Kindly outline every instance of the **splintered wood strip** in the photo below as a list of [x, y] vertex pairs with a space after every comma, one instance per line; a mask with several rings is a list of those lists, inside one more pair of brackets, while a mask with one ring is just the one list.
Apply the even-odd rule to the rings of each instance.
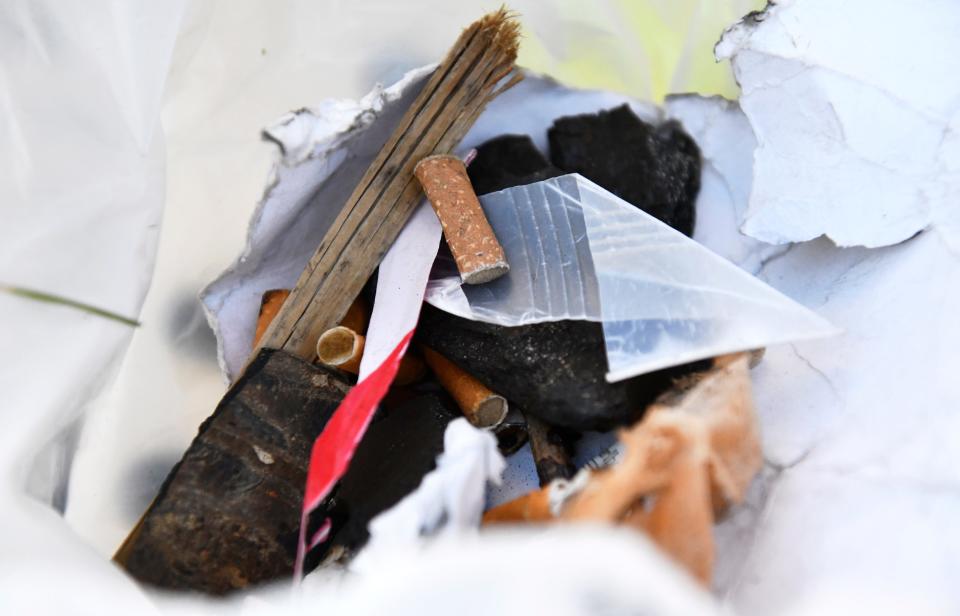
[[[389, 233], [391, 229], [399, 225], [402, 226], [405, 218], [401, 211], [393, 210], [382, 221], [374, 233], [378, 236], [382, 234]], [[410, 179], [406, 185], [402, 194], [399, 200], [412, 199], [417, 204], [422, 195], [422, 189], [419, 183], [411, 173]], [[442, 151], [450, 151], [463, 136], [452, 135], [452, 131], [448, 131], [441, 140], [437, 150]], [[477, 111], [471, 111], [469, 126], [479, 116], [482, 111], [482, 105]]]
[[[416, 132], [421, 131], [428, 115], [432, 119], [431, 109], [436, 106], [436, 98], [445, 95], [437, 93], [453, 73], [459, 75], [474, 59], [479, 50], [474, 48], [458, 49], [454, 50], [437, 69], [427, 85], [415, 100], [368, 169], [321, 242], [297, 283], [289, 303], [289, 311], [276, 320], [279, 328], [268, 332], [264, 339], [264, 346], [282, 347], [298, 341], [290, 339], [297, 324], [301, 320], [315, 296], [315, 291], [328, 272], [320, 266], [330, 251], [341, 252], [365, 220], [366, 211], [381, 197], [383, 192], [396, 175], [399, 166], [396, 159], [404, 154], [410, 146], [410, 141], [417, 138]], [[465, 40], [468, 45], [473, 44], [478, 27], [472, 25], [460, 38], [459, 43]]]
[[[461, 112], [454, 124], [445, 132], [436, 149], [441, 152], [451, 151], [463, 137], [451, 128], [460, 125], [472, 126], [490, 101], [500, 94], [521, 81], [523, 77], [521, 73], [515, 73], [511, 79], [498, 89], [492, 91], [483, 98], [471, 99]], [[418, 201], [422, 193], [422, 188], [411, 173], [410, 179], [406, 185], [400, 199], [412, 198]], [[397, 225], [402, 225], [404, 220], [398, 212], [390, 212], [378, 228], [378, 232], [382, 229], [389, 229]], [[486, 85], [491, 88], [497, 84], [502, 78], [488, 79]], [[499, 68], [502, 74], [503, 64]]]
[[[393, 208], [381, 208], [387, 212], [380, 220], [372, 220], [366, 230], [369, 236], [355, 240], [358, 244], [373, 247], [367, 252], [376, 262], [380, 261], [415, 206], [419, 203], [422, 192], [413, 175], [413, 169], [419, 160], [437, 151], [448, 151], [458, 143], [491, 97], [490, 92], [497, 83], [489, 78], [496, 71], [503, 72], [505, 64], [498, 47], [486, 49], [477, 62], [472, 72], [483, 77], [467, 83], [469, 76], [464, 77], [464, 82], [456, 85], [446, 100], [444, 109], [463, 109], [453, 118], [435, 118], [424, 133], [418, 133], [412, 141], [417, 142], [410, 155], [405, 158], [395, 179], [380, 196], [381, 203], [395, 203]], [[290, 340], [304, 339], [308, 342], [321, 334], [316, 319], [300, 319], [294, 326]], [[398, 180], [401, 175], [409, 178], [404, 186]], [[473, 118], [468, 125], [463, 123], [463, 118]], [[417, 131], [419, 125], [415, 123], [412, 130]], [[295, 352], [294, 347], [284, 347]]]
[[265, 332], [254, 354], [262, 347], [280, 348], [309, 359], [319, 334], [336, 325], [377, 265], [420, 200], [422, 194], [413, 176], [413, 166], [424, 156], [450, 150], [461, 140], [487, 103], [506, 88], [496, 88], [501, 76], [508, 75], [515, 61], [519, 28], [513, 17], [502, 9], [486, 16], [465, 30], [405, 115], [367, 171], [320, 244], [279, 313]]
[[[394, 182], [381, 197], [383, 202], [411, 203], [415, 206], [419, 201], [422, 192], [413, 175], [413, 168], [423, 158], [438, 150], [445, 151], [450, 149], [460, 141], [465, 133], [461, 119], [466, 115], [461, 111], [455, 118], [433, 122], [425, 132], [417, 135], [417, 144], [403, 163], [401, 171], [408, 179], [402, 184], [398, 181]], [[491, 88], [493, 84], [488, 83], [489, 74], [491, 61], [500, 59], [499, 54], [492, 50], [488, 50], [479, 60], [475, 71], [484, 76], [483, 80], [457, 87], [446, 101], [446, 108], [472, 110], [478, 105], [485, 104], [483, 90]], [[377, 241], [379, 232], [395, 233], [395, 225], [402, 225], [409, 213], [400, 208], [395, 208], [390, 211], [391, 215], [379, 221], [371, 237], [371, 243], [383, 243]], [[384, 253], [388, 247], [389, 243], [382, 248]]]

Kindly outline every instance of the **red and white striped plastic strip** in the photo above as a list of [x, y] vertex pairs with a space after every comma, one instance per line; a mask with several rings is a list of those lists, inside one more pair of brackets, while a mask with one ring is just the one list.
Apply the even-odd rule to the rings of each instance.
[[307, 552], [326, 540], [330, 527], [329, 520], [325, 521], [318, 532], [308, 541], [306, 535], [310, 513], [318, 507], [345, 473], [355, 450], [398, 371], [400, 362], [413, 337], [430, 272], [436, 256], [442, 231], [439, 221], [429, 204], [424, 202], [417, 208], [380, 264], [375, 300], [368, 329], [357, 385], [349, 392], [313, 445], [305, 490], [294, 579], [298, 581], [303, 577], [304, 560]]

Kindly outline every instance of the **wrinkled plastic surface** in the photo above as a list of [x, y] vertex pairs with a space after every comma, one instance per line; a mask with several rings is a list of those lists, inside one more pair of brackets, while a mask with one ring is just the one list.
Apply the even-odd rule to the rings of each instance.
[[[158, 115], [185, 2], [102, 2], [70, 3], [14, 0], [0, 3], [0, 223], [0, 284], [16, 284], [83, 301], [136, 319], [151, 281], [165, 194], [165, 146]], [[70, 503], [69, 481], [76, 449], [89, 423], [88, 404], [112, 382], [134, 331], [128, 326], [61, 306], [39, 303], [0, 292], [0, 503], [0, 614], [104, 613], [105, 596], [118, 613], [150, 614], [151, 607], [143, 592], [69, 527], [61, 515]]]
[[832, 335], [839, 331], [815, 313], [793, 301], [711, 251], [576, 173], [481, 196], [481, 203], [511, 267], [509, 274], [484, 285], [460, 285], [458, 276], [441, 267], [428, 289], [427, 301], [437, 307], [474, 320], [510, 326], [566, 319], [585, 319], [603, 322], [609, 371], [607, 380], [614, 381], [716, 355]]

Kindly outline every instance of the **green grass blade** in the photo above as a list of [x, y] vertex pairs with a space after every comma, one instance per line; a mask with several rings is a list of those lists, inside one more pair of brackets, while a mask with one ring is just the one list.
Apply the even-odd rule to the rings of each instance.
[[42, 302], [65, 306], [125, 324], [132, 327], [140, 327], [140, 322], [136, 320], [104, 309], [71, 299], [36, 290], [16, 286], [0, 285], [0, 289], [14, 295]]

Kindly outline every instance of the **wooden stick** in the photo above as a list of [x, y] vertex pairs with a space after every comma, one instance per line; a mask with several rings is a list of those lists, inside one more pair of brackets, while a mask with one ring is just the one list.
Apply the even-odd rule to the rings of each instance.
[[[290, 294], [290, 289], [275, 289], [266, 291], [262, 297], [260, 311], [258, 316], [254, 340], [254, 347], [279, 312], [283, 303]], [[366, 301], [362, 296], [357, 296], [339, 324], [361, 334], [366, 334], [370, 311]]]
[[560, 432], [554, 427], [529, 414], [524, 413], [527, 423], [527, 430], [532, 453], [541, 487], [545, 486], [555, 479], [570, 479], [575, 474], [576, 470], [571, 461], [569, 449]]
[[321, 333], [336, 325], [373, 271], [420, 200], [421, 191], [413, 176], [413, 166], [425, 156], [450, 150], [459, 142], [488, 102], [516, 81], [515, 77], [498, 89], [499, 80], [510, 74], [515, 62], [519, 27], [511, 15], [502, 9], [484, 17], [467, 28], [416, 99], [367, 171], [321, 242], [280, 312], [268, 328], [253, 354], [261, 347], [281, 348], [305, 358], [312, 356], [315, 342]]

